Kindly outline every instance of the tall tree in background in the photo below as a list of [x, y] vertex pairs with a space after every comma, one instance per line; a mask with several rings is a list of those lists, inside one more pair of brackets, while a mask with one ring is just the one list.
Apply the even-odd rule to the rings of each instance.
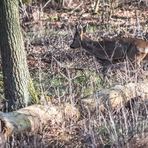
[[26, 106], [31, 100], [30, 89], [34, 90], [31, 87], [33, 86], [31, 80], [30, 82], [30, 77], [26, 59], [26, 55], [24, 45], [21, 29], [19, 19], [19, 0], [0, 0], [0, 46], [2, 61], [2, 66], [4, 82], [4, 92], [6, 101], [5, 105], [6, 104], [5, 108], [7, 108], [9, 112], [10, 111]]

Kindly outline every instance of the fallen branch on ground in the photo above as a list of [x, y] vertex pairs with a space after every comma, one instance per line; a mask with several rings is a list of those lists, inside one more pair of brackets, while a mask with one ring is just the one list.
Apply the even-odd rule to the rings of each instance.
[[42, 105], [34, 105], [23, 108], [13, 112], [5, 113], [1, 112], [0, 114], [1, 128], [0, 138], [2, 135], [6, 140], [6, 138], [14, 133], [33, 132], [37, 132], [43, 128], [48, 122], [49, 120], [52, 124], [56, 123], [59, 124], [65, 121], [65, 119], [68, 120], [70, 119], [71, 120], [77, 121], [79, 118], [79, 112], [73, 105], [66, 103], [64, 104], [59, 106], [51, 105], [44, 106]]
[[124, 86], [120, 85], [117, 85], [113, 87], [108, 89], [104, 89], [100, 91], [94, 95], [88, 98], [83, 99], [81, 100], [82, 104], [83, 105], [87, 106], [88, 109], [92, 112], [94, 112], [97, 108], [99, 111], [103, 111], [107, 109], [118, 109], [122, 107], [124, 105], [129, 101], [134, 98], [140, 97], [139, 98], [143, 100], [144, 100], [148, 99], [148, 83], [146, 82], [141, 82], [139, 83], [130, 83]]

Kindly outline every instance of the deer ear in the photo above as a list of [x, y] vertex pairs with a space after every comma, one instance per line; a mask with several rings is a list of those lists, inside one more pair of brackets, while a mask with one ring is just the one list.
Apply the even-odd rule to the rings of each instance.
[[78, 23], [76, 23], [75, 28], [76, 32], [82, 32], [82, 26]]
[[75, 30], [78, 30], [78, 24], [75, 25]]
[[83, 33], [85, 33], [87, 28], [87, 26], [86, 24], [83, 28]]

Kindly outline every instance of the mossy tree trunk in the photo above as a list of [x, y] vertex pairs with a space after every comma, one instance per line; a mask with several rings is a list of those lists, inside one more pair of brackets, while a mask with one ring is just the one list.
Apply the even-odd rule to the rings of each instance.
[[0, 3], [0, 46], [2, 61], [2, 66], [4, 81], [4, 91], [6, 100], [5, 107], [8, 111], [17, 110], [15, 109], [21, 108], [28, 105], [31, 101], [31, 97], [29, 91], [31, 84], [30, 86], [31, 81], [27, 64], [26, 55], [23, 38], [20, 25], [19, 18], [19, 0], [1, 0]]

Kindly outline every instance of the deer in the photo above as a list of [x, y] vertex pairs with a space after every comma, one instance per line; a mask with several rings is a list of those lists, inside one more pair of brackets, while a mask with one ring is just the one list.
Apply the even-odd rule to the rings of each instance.
[[130, 38], [116, 39], [111, 40], [107, 39], [102, 41], [95, 41], [89, 38], [86, 34], [86, 26], [83, 27], [81, 26], [76, 25], [75, 28], [75, 32], [73, 40], [70, 46], [70, 48], [76, 49], [77, 48], [81, 48], [81, 47], [90, 54], [102, 61], [109, 61], [107, 62], [112, 63], [115, 61], [122, 61], [126, 59], [127, 58], [133, 63], [137, 63], [137, 65], [140, 65], [141, 61], [145, 58], [148, 53], [148, 41], [141, 39]]

